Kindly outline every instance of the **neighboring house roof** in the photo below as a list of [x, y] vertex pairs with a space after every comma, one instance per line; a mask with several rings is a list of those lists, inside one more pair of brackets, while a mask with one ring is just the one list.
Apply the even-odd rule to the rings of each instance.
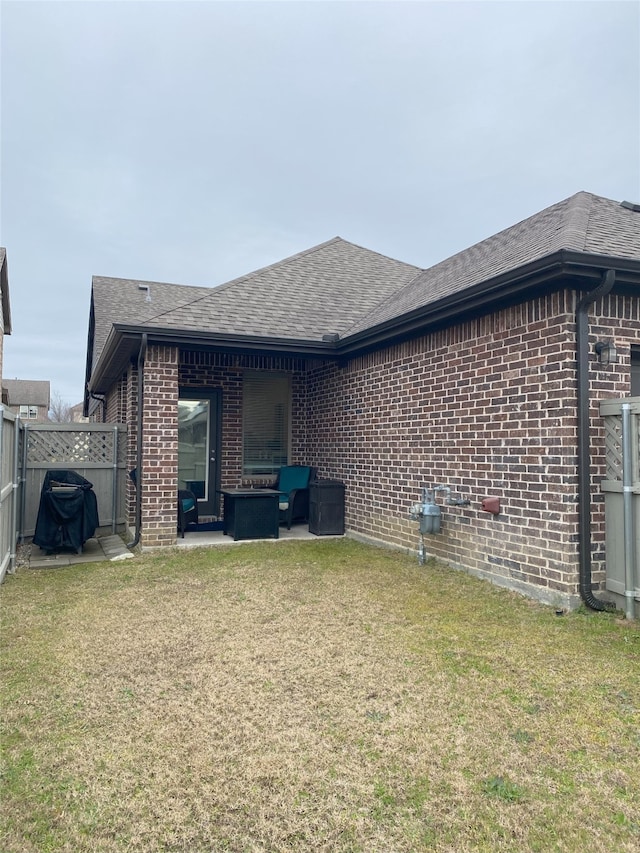
[[331, 356], [346, 354], [409, 334], [447, 318], [449, 322], [496, 301], [538, 287], [557, 287], [561, 277], [572, 276], [576, 289], [592, 288], [605, 268], [616, 268], [619, 284], [640, 288], [640, 208], [581, 192], [427, 269], [422, 270], [337, 238], [215, 288], [202, 288], [94, 277], [89, 334], [87, 379], [93, 392], [104, 392], [138, 348], [143, 331], [152, 339], [171, 343]]
[[48, 381], [9, 379], [2, 379], [3, 388], [7, 390], [8, 405], [13, 407], [23, 405], [27, 405], [43, 407], [48, 411], [50, 403], [50, 382]]
[[11, 316], [8, 277], [7, 261], [5, 248], [0, 247], [0, 285], [2, 310], [3, 328], [4, 334], [10, 335], [12, 330], [11, 325]]

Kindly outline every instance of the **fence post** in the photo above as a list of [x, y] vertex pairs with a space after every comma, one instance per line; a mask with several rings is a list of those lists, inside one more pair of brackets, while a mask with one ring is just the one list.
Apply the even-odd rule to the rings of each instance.
[[[6, 529], [4, 505], [5, 503], [2, 493], [4, 489], [4, 466], [3, 462], [4, 438], [4, 407], [0, 405], [0, 582], [3, 580], [7, 567], [10, 563], [11, 545], [4, 542], [4, 533]], [[9, 547], [9, 560], [6, 559], [6, 549], [7, 544]], [[10, 529], [7, 534], [11, 536]]]
[[24, 429], [22, 455], [21, 465], [22, 471], [22, 488], [20, 498], [20, 543], [24, 544], [25, 513], [26, 501], [27, 469], [28, 452], [29, 432], [28, 433], [29, 424], [25, 422]]
[[624, 561], [625, 565], [625, 614], [627, 619], [634, 619], [634, 580], [635, 573], [633, 507], [632, 508], [633, 492], [631, 422], [631, 404], [624, 402], [622, 406], [622, 451], [623, 467], [622, 480], [623, 502]]
[[14, 574], [16, 565], [18, 532], [17, 525], [18, 477], [17, 458], [19, 450], [19, 441], [20, 421], [19, 416], [5, 410], [4, 406], [0, 405], [0, 583], [6, 573]]
[[19, 413], [14, 424], [14, 439], [12, 472], [13, 490], [13, 495], [11, 505], [11, 516], [12, 548], [10, 570], [11, 574], [15, 572], [17, 552], [18, 528], [18, 502], [20, 495], [19, 487], [20, 483], [19, 457], [20, 441], [20, 432], [22, 428]]
[[115, 534], [117, 527], [116, 523], [117, 503], [117, 490], [118, 480], [117, 476], [118, 450], [118, 440], [119, 438], [118, 425], [114, 423], [113, 428], [114, 433], [113, 438], [113, 458], [112, 471], [113, 475], [112, 490], [112, 533]]

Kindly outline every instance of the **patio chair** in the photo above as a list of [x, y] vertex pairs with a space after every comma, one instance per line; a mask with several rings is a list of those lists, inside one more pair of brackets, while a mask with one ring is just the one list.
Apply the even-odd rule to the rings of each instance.
[[309, 484], [315, 477], [315, 468], [308, 466], [293, 465], [281, 467], [276, 481], [272, 488], [282, 493], [279, 499], [280, 523], [286, 523], [289, 530], [294, 520], [309, 520]]
[[186, 490], [178, 490], [178, 528], [183, 539], [185, 532], [188, 525], [192, 523], [198, 524], [198, 506], [197, 499], [193, 492]]

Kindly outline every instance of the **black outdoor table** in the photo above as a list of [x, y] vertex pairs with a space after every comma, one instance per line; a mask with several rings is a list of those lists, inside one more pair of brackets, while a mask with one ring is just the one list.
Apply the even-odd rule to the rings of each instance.
[[223, 500], [223, 534], [233, 536], [234, 540], [274, 538], [279, 538], [279, 491], [268, 489], [237, 489], [233, 490], [222, 490]]

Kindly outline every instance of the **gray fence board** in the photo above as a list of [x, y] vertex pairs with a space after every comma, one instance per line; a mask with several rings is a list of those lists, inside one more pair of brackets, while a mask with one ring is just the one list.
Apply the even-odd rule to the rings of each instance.
[[[630, 557], [633, 564], [636, 613], [640, 610], [638, 603], [640, 596], [640, 502], [640, 397], [605, 400], [600, 403], [600, 413], [604, 416], [606, 459], [606, 475], [600, 486], [605, 496], [606, 556], [606, 589], [624, 598], [626, 589], [626, 562]], [[631, 502], [632, 554], [628, 553], [625, 543], [625, 528], [623, 474], [623, 423], [622, 404], [630, 404], [630, 436], [632, 481], [627, 487]], [[623, 602], [617, 602], [620, 607]]]
[[34, 535], [43, 481], [47, 470], [73, 470], [91, 482], [97, 499], [100, 527], [110, 526], [114, 531], [125, 523], [126, 476], [126, 426], [122, 424], [105, 424], [83, 423], [79, 424], [27, 424], [25, 430], [24, 495], [21, 531], [23, 537], [30, 537]]
[[18, 473], [18, 458], [21, 450], [20, 435], [21, 431], [20, 419], [0, 405], [0, 583], [8, 571], [12, 571], [15, 565], [18, 518], [18, 503], [20, 499], [20, 479]]

